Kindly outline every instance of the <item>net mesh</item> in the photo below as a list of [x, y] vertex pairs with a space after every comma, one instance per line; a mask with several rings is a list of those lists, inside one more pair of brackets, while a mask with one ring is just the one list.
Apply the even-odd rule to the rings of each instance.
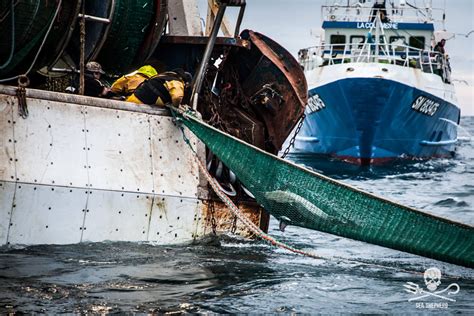
[[155, 1], [151, 0], [143, 0], [139, 1], [133, 0], [117, 0], [115, 4], [113, 19], [109, 33], [99, 56], [102, 65], [107, 71], [115, 73], [121, 73], [132, 70], [135, 66], [133, 62], [139, 49], [143, 42], [155, 10]]
[[289, 224], [329, 233], [456, 264], [474, 268], [474, 227], [430, 215], [359, 190], [342, 183], [278, 158], [222, 132], [204, 123], [189, 113], [184, 113], [184, 125], [206, 144], [211, 151], [229, 168], [235, 173], [238, 178], [256, 198], [257, 202], [276, 218]]

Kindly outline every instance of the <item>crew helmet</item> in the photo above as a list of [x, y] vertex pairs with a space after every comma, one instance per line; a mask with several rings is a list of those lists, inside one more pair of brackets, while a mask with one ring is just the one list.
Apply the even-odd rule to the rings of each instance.
[[158, 73], [155, 68], [150, 65], [145, 65], [141, 67], [137, 70], [137, 72], [146, 76], [149, 78], [156, 76]]

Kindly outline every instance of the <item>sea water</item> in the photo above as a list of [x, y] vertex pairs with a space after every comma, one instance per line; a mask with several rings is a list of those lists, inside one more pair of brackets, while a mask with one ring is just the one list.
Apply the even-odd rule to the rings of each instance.
[[[289, 253], [257, 241], [247, 241], [231, 235], [205, 239], [194, 245], [167, 247], [136, 243], [95, 243], [61, 246], [37, 246], [19, 249], [4, 249], [0, 251], [0, 315], [10, 312], [81, 313], [113, 313], [118, 312], [151, 313], [175, 312], [184, 313], [385, 313], [433, 312], [438, 313], [474, 313], [474, 270], [335, 236], [290, 226], [284, 232], [278, 231], [278, 224], [273, 218], [269, 233], [279, 239], [296, 247], [338, 259], [318, 260]], [[439, 216], [474, 225], [474, 138], [469, 139], [468, 133], [474, 135], [474, 117], [463, 117], [461, 123], [466, 131], [460, 131], [461, 140], [454, 159], [438, 159], [395, 163], [389, 166], [360, 169], [326, 161], [301, 162], [332, 177], [376, 194]], [[441, 274], [436, 290], [432, 292], [426, 288], [424, 271], [430, 268], [438, 268]], [[415, 294], [405, 291], [405, 285], [422, 289], [425, 293]]]

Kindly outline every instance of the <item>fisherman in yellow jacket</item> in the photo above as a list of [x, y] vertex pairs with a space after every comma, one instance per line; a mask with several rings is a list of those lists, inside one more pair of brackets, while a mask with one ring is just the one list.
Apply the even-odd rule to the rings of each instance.
[[162, 73], [151, 78], [143, 82], [130, 97], [126, 98], [128, 102], [133, 102], [139, 104], [145, 104], [163, 106], [169, 102], [175, 106], [179, 106], [184, 96], [186, 88], [190, 85], [192, 78], [191, 74], [181, 69], [175, 69], [175, 70]]
[[111, 92], [116, 95], [127, 96], [127, 97], [134, 93], [138, 86], [148, 79], [157, 75], [155, 68], [149, 65], [146, 65], [141, 67], [137, 70], [129, 74], [123, 76], [118, 79], [112, 84], [111, 88]]

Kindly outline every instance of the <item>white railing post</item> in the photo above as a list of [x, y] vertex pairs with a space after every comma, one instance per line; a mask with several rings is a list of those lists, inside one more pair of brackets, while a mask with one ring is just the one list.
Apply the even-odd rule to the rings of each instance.
[[329, 53], [330, 57], [329, 64], [334, 64], [333, 61], [333, 57], [332, 59], [333, 53], [333, 44], [328, 45], [330, 46], [330, 55]]
[[376, 26], [375, 25], [376, 30], [375, 41], [375, 62], [378, 62], [379, 58], [379, 40], [380, 34], [379, 32], [381, 27], [380, 12], [378, 12], [375, 20]]
[[408, 46], [405, 46], [405, 58], [404, 65], [405, 67], [409, 65], [408, 60], [409, 62], [409, 50]]
[[434, 73], [433, 66], [432, 64], [431, 53], [428, 53], [428, 56], [430, 71], [433, 75]]
[[345, 63], [346, 49], [347, 43], [345, 43], [344, 46], [344, 50], [342, 58], [342, 60], [341, 64], [344, 64]]

